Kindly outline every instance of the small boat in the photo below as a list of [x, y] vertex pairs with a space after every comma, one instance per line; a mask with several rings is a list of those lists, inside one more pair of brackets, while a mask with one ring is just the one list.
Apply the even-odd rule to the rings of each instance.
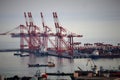
[[49, 62], [48, 60], [47, 66], [48, 64], [48, 67], [55, 67], [55, 64], [53, 59], [51, 57]]
[[23, 53], [19, 55], [21, 56], [19, 57], [24, 57], [29, 56], [29, 54]]
[[40, 64], [42, 65], [38, 64], [28, 64], [28, 67], [47, 67], [49, 65], [45, 64]]
[[55, 64], [52, 62], [48, 62], [47, 66], [48, 64], [48, 67], [55, 67]]
[[20, 56], [22, 54], [20, 52], [16, 52], [15, 54], [14, 52], [14, 56]]
[[22, 54], [20, 53], [14, 53], [14, 56], [20, 56]]
[[46, 64], [28, 64], [28, 67], [55, 67], [55, 64], [53, 62], [49, 62]]

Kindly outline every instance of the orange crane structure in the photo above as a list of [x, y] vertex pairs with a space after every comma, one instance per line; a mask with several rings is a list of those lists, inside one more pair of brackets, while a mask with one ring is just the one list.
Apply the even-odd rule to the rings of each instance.
[[[25, 52], [36, 53], [43, 54], [41, 53], [46, 53], [48, 49], [48, 43], [49, 41], [52, 45], [57, 55], [58, 54], [60, 57], [62, 54], [62, 53], [66, 52], [69, 54], [67, 55], [73, 56], [74, 48], [75, 45], [79, 45], [81, 43], [79, 42], [74, 42], [74, 37], [78, 37], [78, 38], [82, 37], [82, 35], [78, 35], [74, 33], [67, 34], [67, 30], [59, 24], [59, 22], [58, 17], [56, 12], [53, 12], [54, 25], [55, 25], [56, 32], [54, 34], [52, 31], [45, 23], [43, 14], [41, 13], [43, 12], [40, 13], [42, 21], [43, 30], [38, 26], [34, 24], [31, 12], [24, 12], [24, 14], [26, 25], [20, 25], [12, 30], [8, 31], [4, 33], [1, 33], [0, 35], [5, 35], [9, 34], [13, 37], [20, 37], [20, 52]], [[15, 29], [19, 29], [20, 32], [18, 33], [12, 33], [10, 32], [14, 30]], [[54, 41], [49, 37], [55, 37], [55, 40]]]

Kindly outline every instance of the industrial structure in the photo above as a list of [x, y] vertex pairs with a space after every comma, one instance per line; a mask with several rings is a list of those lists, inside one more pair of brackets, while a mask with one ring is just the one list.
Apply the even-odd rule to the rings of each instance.
[[[73, 56], [73, 52], [75, 48], [75, 46], [81, 44], [80, 42], [74, 42], [74, 37], [78, 37], [78, 38], [82, 37], [82, 35], [78, 35], [74, 33], [67, 34], [67, 30], [62, 26], [59, 23], [58, 16], [56, 12], [53, 12], [54, 25], [55, 25], [56, 32], [54, 34], [52, 31], [45, 23], [43, 13], [42, 15], [42, 11], [40, 14], [42, 22], [42, 24], [43, 28], [36, 25], [35, 24], [33, 21], [33, 18], [31, 12], [24, 12], [24, 14], [26, 25], [24, 25], [22, 24], [17, 27], [12, 30], [8, 31], [9, 32], [1, 33], [0, 35], [5, 35], [9, 34], [13, 37], [11, 38], [20, 37], [20, 51], [21, 53], [26, 52], [38, 54], [48, 53], [48, 50], [51, 50], [55, 52], [55, 54], [60, 55], [58, 56], [64, 55], [61, 53], [64, 53], [68, 55]], [[20, 32], [18, 33], [14, 33], [10, 32], [13, 31], [15, 29], [19, 29]], [[53, 47], [54, 48], [49, 48], [48, 45], [48, 41]], [[54, 40], [51, 39], [51, 37], [54, 37]]]

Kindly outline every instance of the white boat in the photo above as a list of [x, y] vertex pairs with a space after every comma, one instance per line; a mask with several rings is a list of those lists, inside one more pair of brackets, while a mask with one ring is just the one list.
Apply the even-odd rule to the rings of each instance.
[[29, 53], [23, 53], [19, 55], [21, 56], [19, 57], [24, 57], [29, 56]]

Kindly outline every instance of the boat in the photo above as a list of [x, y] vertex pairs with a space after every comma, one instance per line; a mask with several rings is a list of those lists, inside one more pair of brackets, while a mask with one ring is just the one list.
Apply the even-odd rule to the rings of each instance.
[[15, 54], [14, 52], [14, 56], [20, 56], [22, 54], [20, 52], [16, 52]]
[[55, 67], [55, 64], [53, 59], [51, 57], [47, 64], [49, 68], [50, 67]]
[[47, 66], [48, 64], [48, 67], [55, 67], [55, 64], [52, 62], [48, 62]]
[[28, 64], [28, 67], [47, 67], [49, 65], [45, 64], [40, 64], [42, 65], [38, 64]]
[[14, 53], [14, 56], [18, 56], [23, 57], [29, 56], [29, 53], [25, 53], [18, 52]]
[[53, 62], [49, 62], [46, 64], [28, 64], [28, 67], [55, 67], [55, 64]]
[[24, 53], [20, 54], [20, 57], [24, 57], [29, 56], [29, 52], [27, 55], [27, 53]]
[[22, 54], [20, 53], [14, 53], [14, 56], [20, 56]]

